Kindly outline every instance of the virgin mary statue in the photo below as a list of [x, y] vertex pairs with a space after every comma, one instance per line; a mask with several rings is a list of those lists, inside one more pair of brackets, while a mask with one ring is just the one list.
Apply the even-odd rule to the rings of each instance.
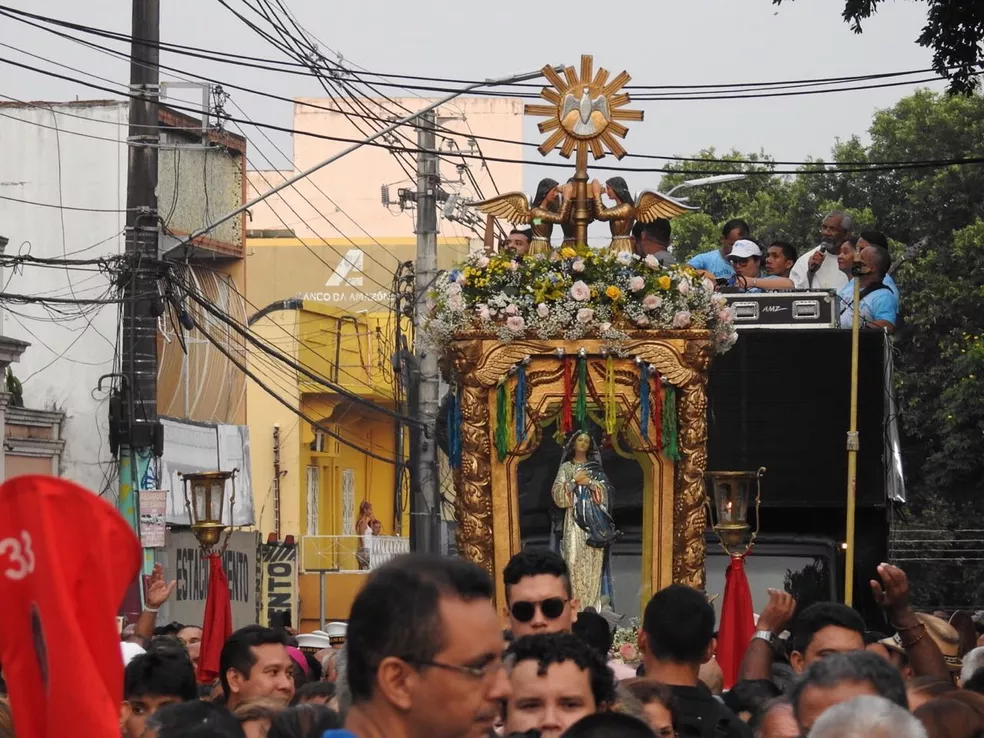
[[580, 608], [592, 607], [601, 610], [604, 596], [610, 601], [612, 593], [609, 554], [609, 546], [621, 536], [609, 511], [612, 500], [613, 488], [603, 469], [599, 450], [588, 433], [582, 431], [574, 434], [565, 446], [561, 464], [552, 488], [552, 495], [555, 505], [564, 511], [563, 534], [561, 552], [568, 565], [574, 598], [580, 601]]

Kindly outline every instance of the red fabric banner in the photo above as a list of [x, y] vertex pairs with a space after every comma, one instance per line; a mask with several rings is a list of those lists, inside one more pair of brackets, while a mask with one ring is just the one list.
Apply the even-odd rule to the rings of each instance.
[[231, 598], [228, 580], [220, 554], [209, 554], [209, 577], [198, 668], [198, 682], [203, 683], [211, 683], [220, 676], [220, 656], [223, 645], [232, 633], [232, 621]]
[[747, 577], [744, 568], [744, 557], [732, 557], [726, 572], [726, 583], [721, 608], [718, 642], [716, 658], [723, 672], [725, 689], [729, 689], [738, 681], [741, 663], [751, 638], [755, 632], [753, 602]]
[[74, 735], [95, 738], [113, 738], [119, 735], [119, 712], [123, 694], [123, 668], [116, 614], [128, 586], [138, 574], [142, 556], [139, 542], [120, 513], [90, 491], [63, 479], [41, 476], [23, 476], [10, 480], [0, 488], [0, 661], [8, 688], [18, 738], [51, 738]]

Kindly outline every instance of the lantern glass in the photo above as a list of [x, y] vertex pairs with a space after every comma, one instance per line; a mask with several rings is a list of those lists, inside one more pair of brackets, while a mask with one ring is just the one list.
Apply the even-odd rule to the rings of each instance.
[[[754, 472], [708, 472], [707, 477], [708, 492], [706, 501], [710, 517], [710, 523], [726, 551], [733, 556], [741, 556], [748, 552], [753, 545], [758, 532], [758, 510], [760, 502], [760, 478], [766, 471], [764, 467]], [[750, 527], [748, 520], [749, 506], [753, 499], [756, 509], [756, 528], [749, 537]]]
[[225, 479], [214, 479], [209, 481], [209, 489], [207, 493], [207, 505], [211, 522], [222, 522], [222, 519], [225, 495]]
[[[236, 471], [228, 472], [203, 472], [182, 475], [184, 485], [186, 505], [189, 511], [191, 527], [204, 551], [210, 552], [219, 541], [221, 534], [229, 528], [223, 521], [226, 493], [226, 483], [235, 477]], [[234, 486], [230, 493], [230, 510], [234, 502]]]

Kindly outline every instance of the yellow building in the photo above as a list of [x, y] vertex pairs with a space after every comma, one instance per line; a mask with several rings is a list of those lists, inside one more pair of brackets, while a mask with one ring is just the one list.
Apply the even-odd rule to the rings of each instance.
[[[336, 240], [285, 238], [250, 238], [247, 245], [249, 323], [258, 337], [296, 361], [296, 369], [252, 347], [249, 353], [250, 368], [268, 389], [249, 381], [247, 390], [256, 521], [264, 540], [272, 533], [282, 540], [289, 534], [300, 540], [300, 630], [313, 630], [319, 618], [344, 619], [367, 571], [359, 569], [355, 528], [361, 502], [368, 501], [382, 526], [380, 533], [393, 551], [408, 550], [409, 516], [408, 474], [397, 484], [395, 460], [399, 434], [393, 417], [359, 401], [391, 410], [397, 407], [392, 358], [396, 350], [398, 325], [391, 297], [394, 275], [400, 263], [414, 259], [416, 242], [411, 238]], [[463, 257], [470, 248], [467, 238], [440, 238], [438, 244], [441, 266]], [[412, 347], [409, 321], [403, 317], [399, 329]], [[324, 597], [321, 603], [322, 575], [317, 570], [331, 570], [324, 577]], [[318, 380], [326, 379], [335, 389]]]

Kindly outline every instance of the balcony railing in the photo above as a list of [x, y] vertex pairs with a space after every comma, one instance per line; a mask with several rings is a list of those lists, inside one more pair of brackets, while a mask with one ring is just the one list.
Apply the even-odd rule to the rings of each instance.
[[396, 556], [410, 552], [409, 539], [397, 536], [372, 536], [368, 541], [368, 548], [363, 548], [363, 539], [359, 536], [301, 536], [301, 567], [303, 572], [346, 573], [368, 572], [384, 564]]

